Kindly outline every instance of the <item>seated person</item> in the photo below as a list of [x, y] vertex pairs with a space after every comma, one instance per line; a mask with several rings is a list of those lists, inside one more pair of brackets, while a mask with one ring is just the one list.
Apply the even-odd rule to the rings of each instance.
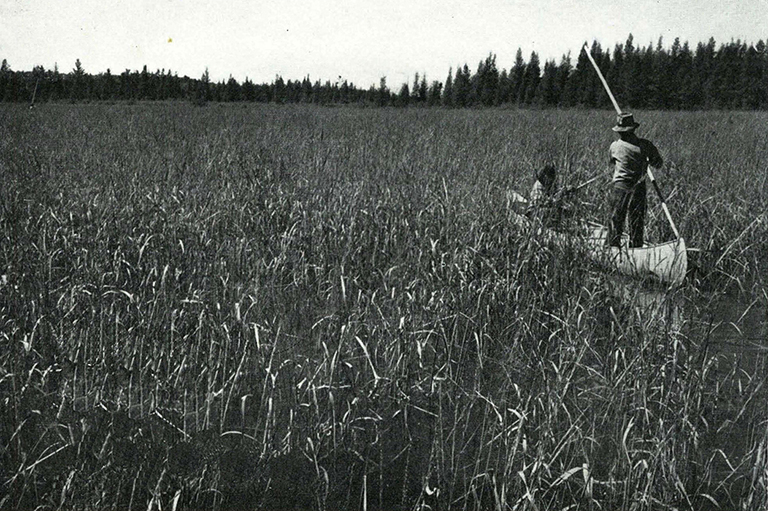
[[530, 203], [525, 215], [532, 219], [538, 219], [546, 227], [556, 229], [562, 227], [562, 222], [572, 215], [572, 204], [568, 204], [567, 198], [575, 189], [567, 187], [558, 190], [557, 183], [557, 172], [554, 166], [547, 164], [537, 174], [537, 178], [530, 192]]
[[534, 207], [540, 205], [550, 200], [556, 194], [556, 180], [557, 176], [555, 167], [551, 165], [547, 165], [537, 173], [537, 178], [531, 190], [530, 197], [531, 206]]

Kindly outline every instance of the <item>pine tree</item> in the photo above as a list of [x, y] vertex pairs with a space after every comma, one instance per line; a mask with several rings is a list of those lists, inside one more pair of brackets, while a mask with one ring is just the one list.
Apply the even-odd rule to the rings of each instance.
[[481, 60], [478, 64], [478, 71], [474, 74], [469, 77], [469, 93], [467, 102], [469, 106], [476, 105], [480, 103], [480, 77], [484, 72], [483, 68], [485, 63]]
[[656, 70], [654, 66], [654, 55], [653, 44], [649, 44], [646, 48], [642, 49], [639, 53], [640, 57], [637, 69], [637, 91], [638, 97], [636, 100], [636, 104], [641, 107], [652, 107], [657, 97], [657, 81], [655, 77]]
[[71, 84], [69, 97], [73, 101], [79, 101], [85, 98], [85, 71], [82, 66], [80, 60], [76, 58], [75, 67], [71, 74]]
[[539, 58], [535, 50], [531, 55], [530, 59], [526, 67], [525, 74], [523, 79], [524, 85], [521, 89], [522, 101], [527, 105], [534, 104], [536, 101], [536, 96], [540, 79], [541, 70], [540, 69]]
[[414, 76], [413, 86], [410, 88], [411, 94], [410, 101], [413, 103], [417, 103], [420, 101], [419, 94], [420, 75], [417, 71]]
[[565, 105], [565, 93], [569, 77], [572, 71], [570, 52], [563, 56], [557, 70], [556, 81], [556, 89], [557, 105]]
[[695, 64], [696, 72], [700, 82], [701, 96], [700, 105], [706, 108], [710, 108], [716, 106], [716, 100], [718, 84], [718, 78], [715, 73], [715, 52], [716, 44], [715, 39], [711, 37], [706, 45], [700, 43], [696, 53]]
[[204, 106], [212, 99], [210, 77], [207, 66], [195, 88], [192, 99], [194, 103], [199, 106]]
[[[273, 88], [272, 96], [271, 100], [276, 103], [280, 104], [284, 104], [286, 101], [286, 89], [285, 82], [281, 76], [277, 75], [273, 84], [272, 90]], [[330, 85], [328, 82], [328, 86]]]
[[302, 80], [301, 87], [301, 102], [306, 103], [312, 103], [312, 84], [310, 79], [308, 75]]
[[[49, 87], [49, 92], [48, 101], [56, 101], [64, 97], [62, 78], [61, 74], [59, 71], [57, 62], [56, 64], [55, 62], [53, 70], [47, 72], [46, 77]], [[2, 94], [2, 89], [0, 89], [0, 97]]]
[[228, 102], [241, 101], [241, 89], [239, 84], [231, 74], [226, 84], [225, 95], [224, 100]]
[[[247, 76], [242, 84], [241, 91], [242, 99], [245, 101], [251, 102], [255, 101], [256, 97], [256, 89], [254, 84]], [[310, 92], [311, 95], [311, 81], [309, 84]], [[308, 77], [305, 79], [308, 80]]]
[[403, 107], [407, 107], [410, 102], [410, 91], [409, 87], [407, 83], [403, 83], [398, 94], [397, 101], [397, 106]]
[[659, 63], [657, 67], [661, 80], [659, 86], [659, 101], [657, 105], [662, 107], [679, 109], [682, 105], [681, 96], [681, 87], [682, 87], [680, 70], [685, 64], [682, 54], [682, 46], [679, 37], [675, 37], [671, 49], [668, 53], [662, 48], [656, 52], [656, 59]]
[[500, 105], [508, 102], [510, 94], [511, 89], [510, 85], [510, 81], [506, 70], [503, 68], [499, 76], [497, 91], [497, 96], [494, 104]]
[[44, 67], [39, 65], [33, 67], [32, 73], [30, 74], [28, 87], [30, 91], [30, 106], [32, 106], [36, 103], [43, 102], [47, 92], [46, 73]]
[[453, 105], [453, 87], [452, 68], [449, 68], [448, 76], [447, 76], [444, 89], [442, 95], [442, 102], [443, 106], [452, 107]]
[[623, 44], [615, 44], [612, 54], [611, 64], [605, 75], [606, 79], [610, 85], [615, 98], [620, 105], [627, 104], [625, 91], [624, 87], [625, 85], [623, 77], [624, 67], [624, 57]]
[[378, 95], [378, 102], [379, 106], [384, 106], [390, 104], [391, 100], [391, 93], [387, 86], [386, 77], [381, 77], [379, 82]]
[[418, 90], [417, 94], [418, 100], [422, 105], [426, 103], [428, 94], [428, 87], [427, 82], [426, 75], [427, 74], [423, 73], [420, 81], [418, 86]]
[[432, 107], [440, 105], [443, 86], [439, 81], [435, 80], [431, 84], [429, 88], [427, 102], [428, 106]]
[[471, 85], [470, 82], [470, 75], [468, 67], [465, 63], [464, 66], [457, 69], [453, 85], [453, 104], [457, 107], [464, 107], [468, 106], [469, 97]]
[[[593, 70], [584, 74], [579, 92], [578, 103], [588, 107], [594, 108], [600, 106], [605, 95], [602, 84], [594, 70]], [[600, 44], [594, 40], [589, 51], [592, 57], [605, 77], [608, 71], [604, 65], [604, 55]]]
[[520, 91], [523, 86], [523, 80], [526, 69], [526, 65], [522, 55], [522, 51], [519, 47], [516, 54], [515, 62], [509, 73], [510, 85], [510, 100], [519, 103]]
[[678, 108], [687, 109], [691, 109], [696, 101], [696, 80], [693, 65], [693, 58], [687, 40], [682, 46], [680, 51], [675, 58], [675, 73], [674, 82], [677, 87], [675, 93], [675, 103]]
[[114, 78], [109, 67], [104, 74], [100, 77], [99, 92], [100, 99], [105, 100], [114, 100]]
[[762, 39], [755, 45], [755, 50], [758, 54], [759, 68], [754, 80], [758, 86], [757, 97], [758, 108], [763, 109], [768, 109], [768, 46]]
[[640, 69], [640, 55], [636, 52], [633, 35], [630, 33], [624, 45], [623, 66], [622, 79], [626, 106], [630, 108], [638, 106], [641, 101], [641, 95], [642, 79]]
[[490, 54], [482, 64], [478, 66], [478, 81], [479, 89], [478, 94], [480, 103], [486, 106], [492, 106], [498, 103], [499, 73], [496, 64], [496, 54]]
[[10, 88], [12, 75], [13, 75], [10, 65], [6, 59], [3, 59], [0, 65], [0, 101], [7, 102], [5, 101], [10, 101], [11, 93]]
[[560, 104], [570, 107], [579, 105], [581, 100], [582, 90], [590, 76], [594, 71], [584, 50], [580, 50], [577, 58], [577, 62], [575, 67], [568, 77]]
[[536, 101], [538, 105], [547, 107], [556, 105], [558, 100], [557, 93], [557, 66], [554, 60], [549, 60], [545, 62], [544, 71], [540, 82], [539, 82]]

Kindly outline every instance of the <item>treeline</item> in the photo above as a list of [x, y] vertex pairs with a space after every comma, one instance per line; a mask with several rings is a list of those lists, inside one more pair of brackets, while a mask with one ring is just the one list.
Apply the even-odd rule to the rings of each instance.
[[[533, 51], [526, 62], [520, 49], [510, 70], [500, 69], [494, 54], [481, 61], [473, 73], [467, 64], [450, 70], [444, 82], [417, 74], [412, 81], [392, 91], [383, 77], [378, 85], [363, 89], [346, 80], [285, 80], [278, 75], [272, 83], [255, 84], [247, 78], [241, 83], [231, 77], [226, 81], [212, 82], [207, 70], [198, 80], [164, 70], [149, 72], [146, 66], [140, 71], [126, 70], [120, 74], [104, 73], [93, 75], [87, 73], [78, 59], [69, 73], [36, 67], [31, 71], [13, 71], [5, 59], [0, 68], [0, 100], [7, 102], [188, 100], [199, 104], [236, 101], [274, 103], [354, 104], [369, 106], [430, 106], [463, 107], [512, 105], [546, 107], [610, 107], [609, 100], [585, 53], [579, 50], [575, 64], [570, 53], [560, 59], [541, 62], [537, 53]], [[713, 37], [706, 43], [698, 43], [695, 49], [677, 39], [667, 48], [661, 38], [655, 43], [637, 47], [631, 33], [625, 43], [604, 50], [596, 40], [590, 50], [621, 105], [631, 108], [678, 109], [768, 109], [768, 52], [763, 39], [754, 45], [738, 41], [717, 45]]]

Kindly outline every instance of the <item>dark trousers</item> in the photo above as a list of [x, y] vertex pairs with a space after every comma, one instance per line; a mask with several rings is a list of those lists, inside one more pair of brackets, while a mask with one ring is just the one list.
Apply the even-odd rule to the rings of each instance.
[[646, 184], [644, 180], [629, 189], [614, 187], [611, 193], [611, 216], [608, 228], [608, 244], [612, 246], [620, 246], [625, 219], [628, 212], [629, 220], [630, 248], [643, 247], [644, 229], [644, 220], [646, 208]]

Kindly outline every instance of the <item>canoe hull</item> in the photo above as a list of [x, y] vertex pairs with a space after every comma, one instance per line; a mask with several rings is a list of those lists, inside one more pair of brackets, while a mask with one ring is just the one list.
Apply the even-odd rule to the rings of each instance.
[[[549, 240], [557, 242], [579, 242], [584, 241], [591, 258], [600, 263], [616, 268], [619, 272], [641, 278], [652, 277], [664, 283], [676, 286], [683, 284], [687, 271], [687, 247], [683, 238], [661, 244], [649, 244], [639, 248], [628, 248], [629, 240], [627, 236], [623, 235], [621, 247], [606, 247], [607, 228], [597, 224], [590, 223], [583, 225], [583, 230], [570, 234], [559, 232], [549, 229], [541, 228], [540, 235]], [[529, 219], [522, 215], [513, 213], [515, 222], [521, 225], [532, 225]]]
[[623, 247], [606, 247], [607, 228], [600, 226], [593, 226], [588, 241], [590, 252], [595, 259], [606, 261], [617, 268], [620, 272], [640, 277], [652, 276], [663, 282], [675, 285], [681, 285], [684, 281], [687, 271], [687, 247], [683, 238], [664, 243], [647, 245], [640, 248], [627, 248], [627, 240], [623, 240]]

